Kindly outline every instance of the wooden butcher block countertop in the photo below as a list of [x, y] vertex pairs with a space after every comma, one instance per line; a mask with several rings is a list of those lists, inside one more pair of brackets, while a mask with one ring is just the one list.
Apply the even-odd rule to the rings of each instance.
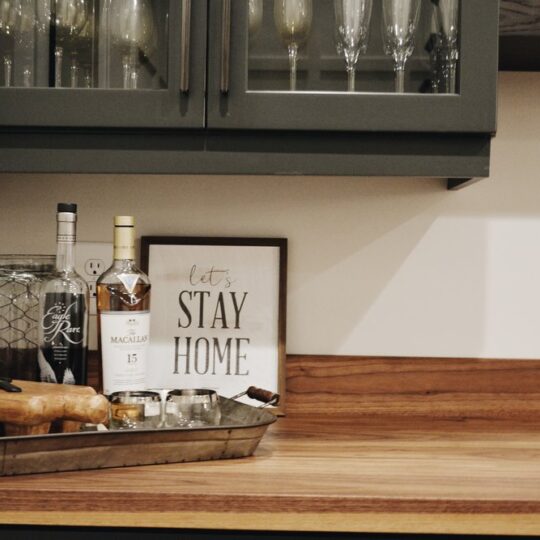
[[0, 478], [0, 523], [10, 524], [134, 526], [221, 529], [426, 533], [540, 535], [540, 367], [537, 361], [505, 361], [295, 357], [288, 358], [287, 373], [288, 394], [287, 415], [272, 426], [253, 457], [245, 459]]

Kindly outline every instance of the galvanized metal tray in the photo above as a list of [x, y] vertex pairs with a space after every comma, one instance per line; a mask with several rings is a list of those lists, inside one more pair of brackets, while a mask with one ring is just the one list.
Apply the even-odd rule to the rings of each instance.
[[117, 431], [91, 431], [72, 433], [4, 437], [0, 439], [0, 476], [79, 470], [224, 459], [247, 457], [253, 454], [267, 429], [277, 418], [272, 412], [220, 396], [221, 420], [218, 426], [190, 428], [171, 428]]

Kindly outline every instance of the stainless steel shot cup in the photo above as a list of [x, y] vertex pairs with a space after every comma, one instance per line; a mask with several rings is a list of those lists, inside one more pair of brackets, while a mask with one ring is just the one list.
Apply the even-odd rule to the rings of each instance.
[[115, 430], [138, 429], [154, 429], [160, 427], [161, 415], [161, 398], [158, 392], [142, 391], [120, 391], [112, 393], [109, 397], [111, 403], [110, 424], [110, 429]]
[[215, 426], [220, 424], [221, 414], [219, 403], [219, 397], [215, 391], [206, 389], [176, 389], [168, 392], [165, 407], [166, 423], [167, 427], [194, 427]]

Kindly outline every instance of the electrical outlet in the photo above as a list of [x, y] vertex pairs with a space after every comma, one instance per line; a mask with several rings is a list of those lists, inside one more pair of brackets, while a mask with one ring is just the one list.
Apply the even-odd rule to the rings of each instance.
[[85, 273], [89, 276], [94, 276], [98, 277], [106, 270], [105, 263], [102, 259], [87, 259], [84, 266]]
[[112, 263], [113, 247], [111, 243], [86, 242], [78, 242], [76, 252], [76, 270], [87, 282], [90, 293], [90, 307], [89, 305], [90, 322], [89, 348], [93, 350], [97, 348], [97, 341], [96, 318], [97, 309], [96, 294], [96, 282], [99, 277]]
[[[97, 297], [97, 288], [96, 281], [90, 281], [89, 280], [88, 285], [90, 296], [91, 298], [96, 299]], [[90, 313], [95, 315], [97, 313]]]
[[111, 243], [83, 242], [78, 242], [76, 253], [76, 271], [87, 281], [90, 291], [91, 300], [90, 311], [91, 316], [96, 314], [96, 282], [99, 277], [112, 263], [112, 257], [113, 247]]

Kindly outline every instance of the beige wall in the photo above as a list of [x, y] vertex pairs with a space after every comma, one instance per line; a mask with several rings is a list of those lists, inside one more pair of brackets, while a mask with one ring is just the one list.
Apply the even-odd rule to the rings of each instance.
[[54, 205], [62, 199], [80, 203], [80, 240], [105, 241], [111, 238], [111, 215], [122, 213], [136, 214], [139, 234], [282, 236], [289, 238], [288, 353], [415, 355], [502, 357], [540, 357], [540, 82], [539, 74], [505, 74], [501, 75], [499, 132], [493, 146], [492, 177], [456, 193], [446, 191], [444, 181], [427, 179], [272, 177], [210, 177], [3, 175], [0, 179], [0, 253], [54, 252]]

